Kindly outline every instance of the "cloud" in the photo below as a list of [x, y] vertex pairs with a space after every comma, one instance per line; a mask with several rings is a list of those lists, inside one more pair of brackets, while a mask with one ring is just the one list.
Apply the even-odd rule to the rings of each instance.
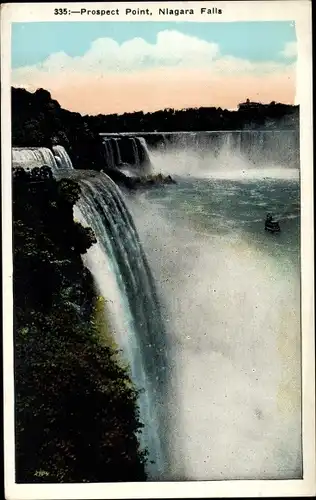
[[135, 38], [121, 44], [110, 38], [101, 38], [93, 41], [89, 49], [82, 57], [71, 57], [63, 52], [52, 54], [42, 63], [24, 69], [28, 70], [55, 73], [65, 69], [82, 72], [113, 73], [133, 71], [156, 67], [183, 67], [187, 66], [194, 67], [206, 64], [210, 64], [219, 53], [219, 46], [214, 43], [210, 43], [195, 37], [186, 35], [172, 30], [166, 30], [159, 33], [155, 44], [151, 44], [140, 38]]
[[[83, 56], [71, 57], [63, 52], [52, 54], [42, 63], [31, 66], [19, 68], [13, 71], [13, 76], [17, 81], [25, 75], [42, 73], [56, 75], [63, 71], [104, 75], [110, 73], [120, 73], [140, 71], [162, 67], [185, 68], [212, 68], [213, 72], [227, 73], [238, 72], [263, 73], [285, 70], [286, 63], [277, 63], [272, 61], [256, 63], [230, 56], [221, 56], [218, 44], [205, 41], [196, 37], [186, 35], [174, 30], [166, 30], [158, 33], [156, 43], [151, 44], [140, 38], [135, 38], [119, 45], [115, 40], [108, 38], [101, 38], [94, 41], [87, 52]], [[290, 46], [287, 51], [291, 50]]]
[[[63, 52], [52, 54], [42, 63], [31, 66], [17, 68], [12, 71], [12, 84], [32, 90], [43, 87], [51, 91], [57, 100], [61, 95], [65, 108], [71, 102], [71, 109], [75, 109], [72, 92], [78, 102], [77, 109], [95, 112], [97, 100], [102, 101], [102, 112], [127, 110], [134, 109], [157, 109], [158, 107], [200, 105], [225, 105], [225, 92], [227, 96], [227, 106], [231, 106], [232, 96], [236, 94], [234, 87], [242, 84], [241, 93], [248, 97], [247, 80], [253, 92], [257, 85], [256, 95], [267, 96], [266, 88], [271, 89], [271, 82], [283, 82], [285, 95], [291, 96], [293, 92], [293, 81], [295, 77], [295, 62], [289, 60], [256, 62], [221, 54], [219, 45], [172, 30], [165, 30], [158, 34], [155, 43], [151, 44], [138, 37], [120, 44], [109, 38], [101, 38], [94, 41], [87, 52], [83, 56], [71, 57]], [[271, 94], [271, 100], [278, 100], [276, 96]], [[108, 109], [103, 108], [108, 100]], [[90, 93], [98, 93], [92, 98]], [[285, 50], [290, 50], [286, 45]]]
[[285, 58], [288, 59], [296, 58], [297, 56], [297, 43], [296, 41], [294, 42], [287, 42], [284, 47], [280, 54], [281, 55]]

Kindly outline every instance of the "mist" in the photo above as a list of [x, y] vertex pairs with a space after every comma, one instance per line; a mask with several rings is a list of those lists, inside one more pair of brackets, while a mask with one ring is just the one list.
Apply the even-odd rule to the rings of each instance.
[[169, 138], [159, 147], [150, 151], [150, 156], [153, 172], [162, 174], [200, 178], [229, 179], [236, 179], [240, 180], [273, 178], [278, 179], [299, 179], [299, 163], [297, 139], [296, 135], [286, 131], [278, 134], [271, 132], [246, 132], [238, 132], [216, 133], [192, 134]]
[[[173, 190], [152, 195], [143, 192], [128, 202], [159, 290], [170, 341], [173, 373], [166, 401], [171, 421], [172, 439], [168, 444], [172, 458], [168, 480], [270, 479], [300, 478], [302, 473], [301, 436], [300, 321], [300, 297], [299, 270], [295, 262], [295, 238], [285, 235], [278, 241], [265, 239], [257, 218], [268, 202], [276, 202], [284, 191], [283, 182], [298, 182], [299, 172], [293, 135], [271, 135], [227, 133], [215, 137], [207, 134], [197, 134], [175, 137], [165, 141], [163, 147], [150, 150], [150, 158], [153, 171], [176, 176], [178, 183]], [[291, 202], [296, 216], [297, 199], [289, 200], [284, 193], [286, 203]], [[196, 185], [193, 178], [204, 179], [203, 184]], [[213, 178], [218, 180], [210, 189], [207, 185]], [[264, 182], [258, 191], [253, 183]], [[203, 192], [202, 199], [196, 192], [201, 188]], [[242, 190], [239, 181], [246, 181]], [[192, 187], [187, 182], [191, 177]]]
[[281, 266], [243, 241], [242, 237], [226, 238], [199, 234], [178, 221], [172, 223], [161, 208], [143, 198], [131, 206], [134, 217], [163, 301], [165, 318], [171, 341], [174, 366], [173, 395], [168, 404], [173, 421], [173, 438], [170, 444], [174, 459], [170, 477], [196, 480], [219, 479], [279, 479], [301, 477], [300, 426], [300, 345], [298, 309], [299, 291], [295, 274], [289, 274], [286, 265]]

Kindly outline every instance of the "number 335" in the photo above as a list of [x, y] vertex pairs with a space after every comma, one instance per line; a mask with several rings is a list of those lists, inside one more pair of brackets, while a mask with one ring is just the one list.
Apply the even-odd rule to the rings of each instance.
[[65, 8], [61, 9], [63, 8], [56, 9], [58, 8], [54, 9], [54, 14], [57, 15], [63, 15], [68, 13], [68, 10]]

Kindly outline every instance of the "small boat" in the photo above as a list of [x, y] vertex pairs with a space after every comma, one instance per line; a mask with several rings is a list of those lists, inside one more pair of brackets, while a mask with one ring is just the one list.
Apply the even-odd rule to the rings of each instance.
[[268, 231], [272, 233], [278, 232], [279, 233], [281, 231], [280, 226], [278, 221], [273, 219], [273, 217], [271, 214], [267, 214], [267, 216], [265, 222], [265, 231]]

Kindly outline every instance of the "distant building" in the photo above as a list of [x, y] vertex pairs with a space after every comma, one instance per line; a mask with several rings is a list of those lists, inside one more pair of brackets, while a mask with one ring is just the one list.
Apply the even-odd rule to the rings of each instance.
[[241, 103], [238, 105], [238, 109], [240, 110], [247, 109], [257, 109], [264, 106], [262, 103], [254, 102], [253, 102], [248, 99], [247, 98], [246, 102]]

